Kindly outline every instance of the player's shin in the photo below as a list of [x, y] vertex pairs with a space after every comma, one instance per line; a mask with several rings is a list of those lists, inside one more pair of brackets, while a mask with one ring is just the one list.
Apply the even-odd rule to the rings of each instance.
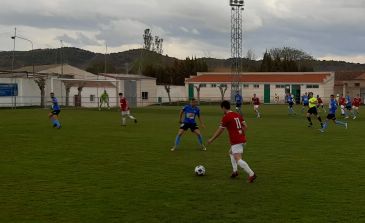
[[179, 136], [178, 134], [175, 139], [175, 147], [176, 147], [180, 144], [181, 138], [180, 134]]
[[345, 127], [346, 125], [346, 123], [341, 121], [335, 120], [336, 125], [337, 125]]
[[237, 172], [237, 168], [238, 168], [237, 162], [232, 154], [230, 154], [231, 164], [232, 164], [233, 172]]
[[203, 145], [203, 141], [202, 136], [200, 133], [197, 137], [198, 137], [198, 141], [200, 145]]
[[254, 174], [254, 173], [247, 163], [248, 162], [246, 162], [241, 159], [237, 161], [237, 163], [240, 167], [244, 169], [244, 170], [249, 176], [253, 176]]

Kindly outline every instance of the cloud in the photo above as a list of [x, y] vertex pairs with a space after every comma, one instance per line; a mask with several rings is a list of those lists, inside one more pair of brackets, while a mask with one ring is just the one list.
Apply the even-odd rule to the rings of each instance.
[[[68, 0], [2, 0], [0, 11], [0, 31], [11, 31], [16, 26], [20, 34], [32, 39], [36, 47], [59, 47], [59, 39], [63, 39], [68, 44], [88, 49], [104, 51], [103, 46], [106, 41], [111, 50], [119, 50], [137, 46], [141, 47], [143, 43], [142, 37], [144, 29], [151, 28], [154, 35], [164, 38], [164, 53], [182, 58], [192, 55], [208, 55], [214, 57], [230, 57], [230, 21], [231, 11], [227, 1], [217, 0], [187, 0], [183, 1], [171, 0], [125, 0], [121, 1], [109, 0], [80, 0], [76, 1]], [[273, 47], [290, 46], [305, 50], [315, 57], [324, 58], [331, 56], [335, 58], [348, 58], [355, 61], [362, 60], [365, 50], [365, 30], [362, 26], [365, 22], [365, 0], [312, 0], [304, 1], [282, 0], [247, 0], [243, 13], [244, 45], [243, 53], [252, 48], [260, 59], [265, 50]], [[0, 35], [0, 50], [10, 50], [12, 41], [7, 37]], [[19, 42], [18, 48], [28, 49], [27, 43]]]

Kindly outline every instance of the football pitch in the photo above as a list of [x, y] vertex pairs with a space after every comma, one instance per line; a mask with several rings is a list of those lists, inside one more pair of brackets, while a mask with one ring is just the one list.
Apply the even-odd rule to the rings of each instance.
[[[231, 165], [228, 155], [229, 144], [226, 132], [204, 151], [200, 151], [196, 136], [189, 132], [184, 135], [178, 151], [170, 152], [178, 129], [179, 106], [161, 106], [133, 109], [132, 114], [139, 119], [137, 125], [129, 120], [127, 127], [121, 128], [118, 110], [105, 111], [89, 110], [62, 110], [61, 115], [62, 130], [53, 129], [47, 117], [48, 110], [32, 109], [0, 110], [0, 223], [59, 223], [160, 222], [309, 222], [365, 222], [365, 119], [348, 120], [350, 127], [346, 130], [331, 123], [327, 132], [320, 134], [318, 121], [313, 119], [314, 127], [308, 129], [306, 120], [298, 105], [296, 116], [288, 116], [286, 105], [263, 105], [261, 119], [256, 119], [251, 106], [244, 106], [245, 119], [248, 125], [248, 141], [244, 157], [258, 176], [254, 184], [246, 183], [247, 177], [241, 168], [239, 178], [230, 179]], [[207, 127], [202, 131], [205, 142], [214, 133], [222, 116], [219, 106], [202, 106], [201, 111]], [[193, 173], [196, 165], [206, 166], [206, 176], [198, 177]]]

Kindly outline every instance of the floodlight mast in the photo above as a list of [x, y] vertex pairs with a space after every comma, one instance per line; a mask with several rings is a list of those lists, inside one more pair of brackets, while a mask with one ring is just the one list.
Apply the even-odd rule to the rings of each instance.
[[242, 94], [240, 86], [240, 76], [241, 68], [242, 48], [243, 33], [242, 24], [242, 13], [244, 9], [244, 0], [230, 0], [231, 14], [231, 58], [232, 62], [231, 71], [232, 76], [231, 91], [231, 98], [234, 102], [234, 95], [238, 92]]

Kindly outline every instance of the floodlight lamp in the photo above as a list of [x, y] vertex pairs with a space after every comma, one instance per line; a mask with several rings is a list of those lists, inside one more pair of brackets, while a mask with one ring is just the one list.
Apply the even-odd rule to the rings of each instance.
[[239, 6], [239, 7], [244, 5], [244, 1], [242, 0], [230, 0], [230, 6]]

